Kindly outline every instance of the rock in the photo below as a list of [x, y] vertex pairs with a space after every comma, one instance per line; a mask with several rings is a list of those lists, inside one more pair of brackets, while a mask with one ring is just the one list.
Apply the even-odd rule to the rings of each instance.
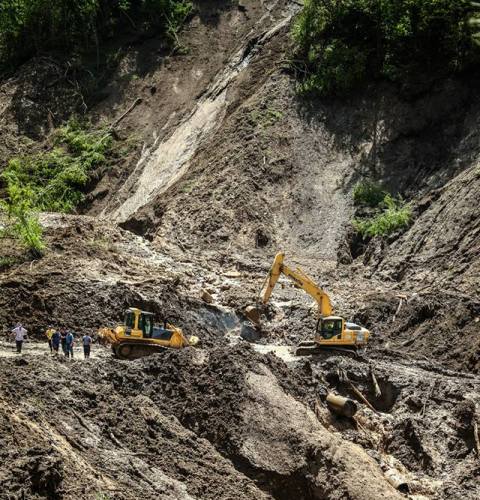
[[259, 340], [261, 336], [260, 334], [254, 326], [249, 322], [244, 322], [241, 327], [240, 336], [245, 340], [249, 342], [255, 342]]
[[213, 299], [212, 295], [205, 289], [203, 289], [201, 293], [201, 299], [205, 302], [209, 304], [213, 303], [214, 300]]
[[241, 274], [240, 272], [235, 270], [231, 270], [224, 273], [224, 276], [230, 278], [237, 278], [241, 276]]

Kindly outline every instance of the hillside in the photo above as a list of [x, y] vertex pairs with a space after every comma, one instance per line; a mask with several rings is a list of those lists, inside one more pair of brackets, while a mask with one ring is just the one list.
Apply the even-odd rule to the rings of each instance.
[[[74, 142], [81, 136], [83, 152], [95, 154], [75, 208], [63, 214], [52, 205], [37, 211], [44, 249], [36, 253], [25, 248], [18, 236], [2, 233], [0, 319], [6, 339], [0, 346], [0, 370], [5, 381], [0, 390], [1, 433], [0, 498], [244, 498], [307, 499], [318, 498], [479, 498], [480, 356], [480, 227], [477, 194], [480, 190], [480, 106], [476, 63], [409, 90], [382, 74], [341, 94], [301, 93], [292, 32], [303, 6], [288, 0], [197, 1], [175, 33], [175, 47], [167, 45], [162, 31], [106, 35], [102, 50], [116, 52], [115, 64], [103, 66], [103, 55], [88, 54], [76, 73], [51, 48], [26, 60], [0, 78], [0, 168], [8, 174], [12, 159], [62, 150], [60, 162], [77, 161]], [[200, 337], [200, 346], [132, 361], [114, 360], [106, 348], [94, 344], [95, 357], [87, 361], [54, 359], [45, 352], [44, 331], [49, 324], [71, 328], [79, 336], [118, 322], [130, 305], [173, 318], [186, 334]], [[276, 252], [285, 251], [287, 263], [299, 266], [329, 293], [336, 312], [371, 330], [368, 348], [355, 359], [335, 353], [305, 358], [292, 356], [288, 347], [312, 338], [316, 322], [310, 298], [281, 279], [266, 310], [260, 329], [245, 320], [244, 308], [255, 303]], [[408, 207], [408, 222], [387, 234], [361, 235], [357, 221], [372, 220], [384, 207], [386, 195], [396, 211]], [[357, 399], [360, 409], [353, 421], [331, 415], [322, 400], [327, 390]], [[33, 342], [16, 358], [6, 341], [16, 321], [24, 323]], [[358, 191], [367, 181], [381, 187], [381, 204], [358, 204]], [[396, 490], [386, 477], [392, 470], [408, 482], [408, 492]], [[104, 150], [91, 149], [92, 133], [107, 137]], [[350, 387], [344, 375], [371, 401], [369, 408]], [[70, 125], [74, 115], [90, 128], [84, 133]], [[87, 95], [83, 85], [93, 75], [96, 88]], [[8, 177], [3, 177], [1, 195], [9, 201]], [[373, 368], [382, 393], [376, 394], [371, 372]], [[6, 228], [10, 221], [4, 212], [0, 223]]]

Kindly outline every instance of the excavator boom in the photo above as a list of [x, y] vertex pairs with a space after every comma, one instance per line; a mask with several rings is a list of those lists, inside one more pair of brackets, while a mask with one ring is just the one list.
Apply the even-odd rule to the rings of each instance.
[[267, 278], [261, 294], [262, 301], [264, 305], [268, 303], [274, 288], [281, 274], [283, 274], [291, 280], [295, 286], [302, 289], [316, 301], [321, 316], [330, 316], [333, 310], [329, 296], [309, 277], [300, 269], [293, 270], [284, 264], [284, 253], [279, 252], [275, 257], [274, 261]]

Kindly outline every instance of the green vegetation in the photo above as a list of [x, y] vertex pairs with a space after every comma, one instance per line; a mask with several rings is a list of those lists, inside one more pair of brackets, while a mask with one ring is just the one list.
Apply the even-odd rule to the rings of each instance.
[[191, 11], [193, 5], [187, 0], [45, 0], [1, 0], [0, 5], [0, 65], [15, 65], [34, 55], [50, 50], [67, 51], [71, 54], [82, 54], [94, 50], [98, 51], [101, 43], [117, 34], [123, 34], [129, 30], [138, 33], [162, 33], [168, 42], [177, 43], [177, 32]]
[[411, 220], [412, 214], [410, 206], [404, 202], [401, 198], [395, 198], [384, 190], [380, 185], [370, 181], [363, 181], [356, 185], [353, 192], [353, 196], [355, 204], [360, 206], [374, 208], [373, 212], [369, 217], [358, 218], [353, 221], [353, 226], [363, 237], [386, 236], [398, 230], [408, 226]]
[[6, 187], [7, 196], [0, 206], [6, 214], [10, 222], [4, 232], [19, 239], [34, 255], [41, 255], [44, 249], [41, 227], [35, 214], [40, 211], [48, 211], [71, 212], [84, 198], [83, 191], [88, 181], [91, 170], [105, 163], [112, 147], [112, 138], [110, 132], [105, 130], [87, 131], [84, 125], [72, 119], [68, 124], [57, 132], [54, 138], [54, 146], [52, 150], [11, 159], [1, 177]]
[[0, 270], [9, 268], [16, 264], [18, 262], [16, 258], [9, 256], [0, 256]]
[[366, 205], [372, 207], [377, 207], [384, 199], [387, 193], [380, 185], [371, 181], [363, 181], [356, 184], [353, 191], [353, 196], [355, 204], [360, 205]]
[[304, 6], [294, 25], [293, 37], [296, 44], [295, 67], [300, 70], [300, 91], [324, 94], [341, 94], [370, 79], [384, 79], [401, 84], [406, 89], [413, 90], [423, 88], [437, 78], [466, 69], [476, 57], [472, 35], [475, 28], [470, 21], [474, 7], [468, 0], [305, 0]]
[[111, 147], [112, 139], [110, 133], [103, 130], [88, 133], [79, 122], [72, 120], [56, 134], [54, 148], [50, 151], [12, 159], [3, 173], [2, 178], [6, 182], [8, 196], [12, 200], [12, 194], [18, 191], [22, 191], [24, 197], [32, 201], [32, 205], [36, 210], [70, 212], [82, 201], [83, 197], [82, 189], [88, 181], [88, 175], [92, 168], [104, 163]]
[[411, 208], [401, 200], [394, 198], [387, 194], [382, 203], [385, 207], [382, 212], [370, 218], [364, 219], [356, 219], [353, 223], [355, 229], [365, 237], [382, 236], [386, 236], [398, 230], [408, 226], [412, 217]]
[[475, 9], [475, 12], [469, 20], [469, 23], [472, 30], [472, 37], [474, 41], [477, 45], [480, 45], [480, 3], [471, 1], [471, 3], [473, 8]]

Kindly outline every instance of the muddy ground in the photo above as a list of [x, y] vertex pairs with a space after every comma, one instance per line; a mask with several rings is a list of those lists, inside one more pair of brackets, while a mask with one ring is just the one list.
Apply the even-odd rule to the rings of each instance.
[[[75, 215], [41, 214], [48, 252], [34, 261], [13, 242], [2, 240], [0, 279], [0, 322], [4, 331], [0, 348], [0, 498], [99, 499], [188, 498], [364, 499], [401, 497], [443, 499], [480, 497], [480, 446], [477, 440], [480, 417], [479, 187], [478, 75], [471, 74], [437, 84], [424, 95], [406, 102], [392, 86], [376, 85], [340, 101], [299, 98], [289, 63], [291, 21], [300, 6], [295, 1], [199, 1], [197, 11], [180, 35], [185, 51], [165, 55], [156, 38], [132, 42], [100, 93], [84, 110], [93, 123], [112, 123], [141, 98], [115, 129], [119, 139], [135, 145], [108, 171], [96, 172], [85, 204]], [[69, 80], [55, 80], [59, 67], [43, 57], [27, 64], [0, 84], [0, 168], [11, 155], [48, 145], [49, 133], [83, 103]], [[199, 347], [130, 362], [114, 360], [108, 350], [96, 344], [92, 360], [51, 358], [42, 335], [49, 324], [71, 328], [77, 336], [120, 321], [126, 306], [138, 306], [170, 320], [201, 340]], [[255, 303], [273, 257], [282, 249], [290, 266], [299, 265], [329, 292], [336, 311], [371, 330], [370, 347], [357, 358], [334, 355], [296, 358], [290, 347], [313, 336], [316, 314], [311, 300], [282, 278], [264, 312], [260, 329], [245, 321], [244, 307]], [[351, 223], [357, 212], [352, 200], [353, 185], [364, 176], [374, 177], [411, 204], [414, 216], [410, 227], [389, 237], [363, 241], [353, 234]], [[324, 405], [327, 390], [356, 399], [360, 409], [353, 420], [334, 416]], [[8, 330], [19, 320], [28, 328], [31, 341], [21, 356], [13, 354]], [[394, 473], [407, 485], [396, 491], [386, 478]], [[382, 393], [374, 392], [372, 370]], [[205, 290], [213, 299], [205, 303]]]

